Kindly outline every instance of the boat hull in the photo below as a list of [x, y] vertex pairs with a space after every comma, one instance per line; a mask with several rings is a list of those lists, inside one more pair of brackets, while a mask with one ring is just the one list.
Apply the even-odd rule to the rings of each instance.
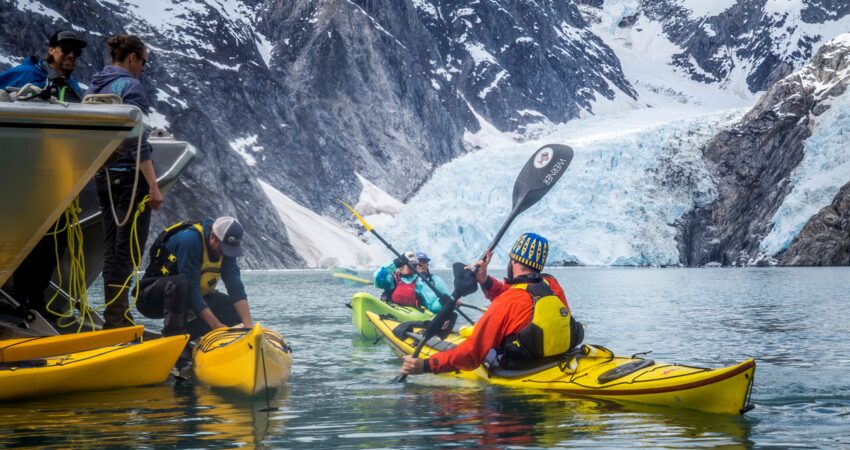
[[367, 317], [366, 313], [371, 312], [380, 316], [390, 317], [399, 322], [430, 320], [435, 315], [426, 310], [418, 309], [413, 307], [403, 306], [385, 302], [367, 293], [360, 292], [353, 295], [351, 301], [350, 306], [352, 310], [352, 322], [356, 330], [365, 338], [375, 340], [381, 335]]
[[[471, 371], [461, 371], [450, 375], [511, 387], [539, 389], [572, 395], [626, 402], [677, 407], [726, 414], [742, 414], [749, 409], [748, 400], [754, 378], [756, 363], [751, 359], [726, 367], [714, 369], [656, 362], [639, 358], [618, 357], [602, 346], [584, 345], [581, 350], [559, 361], [554, 361], [534, 369], [522, 371], [489, 370], [482, 365]], [[369, 319], [386, 340], [396, 354], [401, 356], [412, 354], [422, 331], [416, 328], [402, 341], [391, 332], [399, 323], [367, 312]], [[464, 341], [471, 331], [467, 328], [459, 334], [452, 334], [444, 340], [428, 340], [429, 344], [455, 346]], [[424, 359], [437, 352], [433, 346], [426, 345], [420, 354]], [[611, 379], [617, 371], [623, 375]]]
[[167, 379], [172, 368], [188, 340], [188, 335], [180, 335], [143, 342], [123, 344], [63, 355], [3, 364], [0, 368], [0, 401], [4, 401], [74, 392], [93, 391], [161, 383]]
[[11, 274], [116, 148], [140, 121], [142, 112], [136, 107], [127, 105], [72, 105], [66, 106], [34, 102], [0, 103], [0, 229], [4, 231], [0, 237], [0, 287]]
[[291, 372], [291, 350], [280, 335], [257, 324], [252, 328], [224, 328], [212, 331], [203, 337], [193, 351], [193, 367], [196, 378], [202, 383], [211, 387], [229, 390], [246, 395], [254, 395], [269, 389], [277, 389], [287, 381]]
[[73, 353], [140, 340], [144, 331], [144, 326], [137, 326], [62, 335], [0, 340], [0, 359], [2, 363]]

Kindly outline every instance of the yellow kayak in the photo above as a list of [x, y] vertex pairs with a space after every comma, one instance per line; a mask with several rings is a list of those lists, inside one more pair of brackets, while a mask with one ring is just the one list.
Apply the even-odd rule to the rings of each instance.
[[254, 395], [269, 389], [276, 389], [288, 380], [291, 370], [291, 350], [281, 336], [257, 323], [253, 328], [223, 328], [211, 331], [203, 337], [193, 351], [193, 366], [195, 375], [199, 381], [211, 387], [229, 389], [248, 395]]
[[[582, 345], [579, 351], [529, 370], [511, 371], [498, 368], [490, 369], [483, 365], [474, 370], [447, 374], [470, 379], [478, 379], [499, 385], [548, 390], [574, 395], [621, 401], [686, 408], [715, 413], [742, 414], [752, 408], [748, 403], [755, 372], [755, 361], [750, 359], [732, 366], [714, 369], [663, 363], [641, 358], [618, 357], [602, 346]], [[422, 329], [413, 329], [402, 341], [391, 332], [400, 323], [367, 312], [369, 319], [383, 336], [396, 354], [400, 356], [412, 354], [421, 337]], [[444, 340], [435, 337], [429, 340], [423, 348], [420, 357], [426, 358], [440, 350], [446, 350], [463, 342], [471, 333], [472, 327], [465, 327], [457, 334], [451, 334]]]
[[143, 342], [134, 342], [110, 346], [74, 353], [0, 364], [0, 400], [7, 400], [73, 392], [102, 390], [159, 383], [166, 380], [172, 368], [188, 340], [188, 335], [180, 335]]
[[53, 336], [45, 336], [0, 340], [0, 363], [5, 362], [20, 361], [35, 358], [72, 353], [139, 340], [143, 334], [144, 326], [137, 326]]

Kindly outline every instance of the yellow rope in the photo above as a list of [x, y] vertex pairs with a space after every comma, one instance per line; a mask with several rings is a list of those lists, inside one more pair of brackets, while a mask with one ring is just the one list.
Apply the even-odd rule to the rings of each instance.
[[[59, 295], [58, 289], [46, 304], [46, 311], [60, 318], [70, 318], [74, 320], [63, 325], [62, 321], [58, 321], [58, 327], [67, 327], [75, 322], [79, 323], [77, 332], [81, 331], [88, 313], [87, 307], [88, 303], [86, 291], [85, 265], [82, 228], [80, 224], [78, 215], [81, 211], [79, 204], [79, 196], [66, 209], [64, 213], [65, 225], [63, 229], [58, 229], [58, 221], [52, 233], [54, 240], [56, 269], [58, 285], [61, 290], [63, 283], [58, 241], [60, 233], [65, 232], [69, 263], [69, 268], [67, 292], [69, 296], [67, 311], [55, 311], [51, 306]], [[74, 314], [74, 308], [79, 301], [83, 315], [82, 320], [78, 321]]]
[[133, 269], [124, 282], [121, 288], [115, 297], [104, 303], [103, 310], [115, 301], [125, 289], [129, 289], [129, 285], [131, 281], [135, 281], [135, 288], [136, 290], [135, 297], [129, 307], [124, 313], [124, 317], [135, 326], [135, 322], [130, 316], [129, 312], [135, 305], [139, 290], [139, 268], [141, 264], [143, 250], [140, 245], [138, 234], [137, 225], [139, 216], [145, 211], [146, 205], [150, 199], [150, 195], [145, 195], [139, 203], [135, 212], [131, 226], [130, 255]]
[[[47, 234], [54, 236], [57, 275], [57, 285], [61, 288], [63, 283], [58, 248], [58, 236], [67, 229], [67, 242], [69, 265], [68, 283], [67, 292], [69, 296], [69, 308], [64, 312], [52, 310], [52, 304], [59, 295], [58, 289], [47, 303], [46, 308], [48, 312], [60, 318], [73, 318], [74, 320], [66, 324], [58, 323], [60, 327], [67, 327], [75, 322], [79, 324], [76, 332], [82, 331], [84, 325], [88, 322], [94, 329], [94, 321], [93, 314], [95, 310], [90, 306], [87, 295], [87, 287], [85, 275], [85, 263], [82, 228], [79, 223], [78, 213], [82, 211], [79, 206], [79, 198], [76, 198], [64, 212], [65, 226], [60, 230], [58, 220], [53, 231]], [[98, 310], [102, 310], [115, 301], [124, 289], [128, 289], [129, 284], [134, 278], [136, 283], [136, 297], [138, 296], [139, 282], [138, 270], [141, 264], [143, 250], [140, 245], [137, 227], [138, 219], [145, 209], [150, 196], [146, 195], [138, 204], [131, 227], [130, 254], [134, 269], [125, 281], [117, 295], [108, 301]], [[136, 324], [128, 314], [131, 308], [135, 306], [135, 298], [129, 308], [123, 314], [131, 323]], [[79, 320], [74, 316], [74, 310], [79, 304], [80, 315]]]

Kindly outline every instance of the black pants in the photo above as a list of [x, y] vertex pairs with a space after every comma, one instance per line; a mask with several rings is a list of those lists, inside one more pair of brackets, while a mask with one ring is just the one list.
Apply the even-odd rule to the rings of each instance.
[[[181, 275], [165, 277], [146, 278], [140, 281], [140, 293], [136, 303], [137, 310], [146, 317], [155, 319], [164, 318], [164, 323], [162, 333], [165, 336], [188, 333], [192, 339], [202, 336], [212, 330], [200, 317], [195, 317], [189, 320], [188, 297], [188, 283], [185, 277]], [[204, 301], [214, 315], [223, 323], [228, 326], [239, 324], [241, 320], [234, 307], [234, 303], [230, 296], [217, 291], [213, 292], [203, 297]]]
[[[129, 284], [124, 288], [124, 284], [133, 272], [134, 268], [131, 253], [131, 245], [138, 243], [137, 256], [140, 262], [143, 255], [150, 224], [151, 212], [148, 207], [139, 216], [136, 222], [136, 238], [132, 234], [135, 212], [142, 198], [149, 193], [149, 186], [141, 173], [138, 174], [139, 178], [135, 197], [132, 198], [135, 170], [121, 172], [109, 171], [109, 180], [111, 187], [111, 200], [104, 171], [99, 172], [96, 177], [96, 182], [104, 230], [104, 261], [103, 276], [106, 307], [104, 311], [105, 329], [132, 325], [128, 296]], [[115, 224], [111, 203], [119, 220], [123, 220], [129, 209], [131, 215], [126, 223], [120, 227]]]
[[[139, 180], [135, 198], [131, 199], [133, 187], [134, 171], [110, 172], [109, 176], [112, 187], [112, 202], [119, 220], [123, 219], [129, 208], [133, 208], [129, 220], [123, 227], [118, 227], [115, 222], [111, 210], [109, 192], [107, 188], [106, 178], [103, 171], [99, 172], [96, 177], [96, 182], [104, 229], [104, 240], [105, 244], [103, 278], [105, 284], [123, 284], [132, 272], [133, 268], [130, 250], [132, 236], [131, 231], [134, 214], [141, 199], [149, 193], [149, 187], [143, 175], [139, 172]], [[140, 256], [143, 254], [150, 225], [151, 211], [148, 206], [139, 217], [136, 227], [139, 242]]]
[[[67, 228], [64, 216], [48, 229], [48, 234], [41, 239], [12, 275], [13, 287], [12, 296], [20, 303], [27, 308], [34, 309], [43, 314], [46, 313], [45, 291], [57, 266], [56, 261], [62, 258], [67, 247]], [[54, 303], [51, 309], [61, 313], [63, 308]], [[55, 239], [52, 234], [56, 229], [63, 230], [56, 234]]]

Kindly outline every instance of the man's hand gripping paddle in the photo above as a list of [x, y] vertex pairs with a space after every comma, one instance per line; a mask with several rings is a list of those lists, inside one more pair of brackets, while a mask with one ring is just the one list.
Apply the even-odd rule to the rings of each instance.
[[[524, 166], [518, 176], [513, 189], [513, 205], [511, 211], [480, 259], [482, 259], [495, 248], [515, 218], [520, 214], [541, 200], [558, 181], [571, 163], [574, 153], [572, 149], [566, 145], [550, 144], [538, 149]], [[477, 290], [477, 283], [475, 283], [475, 272], [465, 269], [464, 263], [454, 263], [453, 268], [455, 277], [454, 290], [451, 301], [446, 304], [431, 322], [424, 332], [421, 340], [412, 354], [414, 358], [418, 357], [425, 343], [432, 337], [450, 325], [450, 318], [458, 299], [465, 295], [469, 295]], [[406, 374], [402, 374], [397, 378], [397, 382], [403, 382], [406, 378]]]

